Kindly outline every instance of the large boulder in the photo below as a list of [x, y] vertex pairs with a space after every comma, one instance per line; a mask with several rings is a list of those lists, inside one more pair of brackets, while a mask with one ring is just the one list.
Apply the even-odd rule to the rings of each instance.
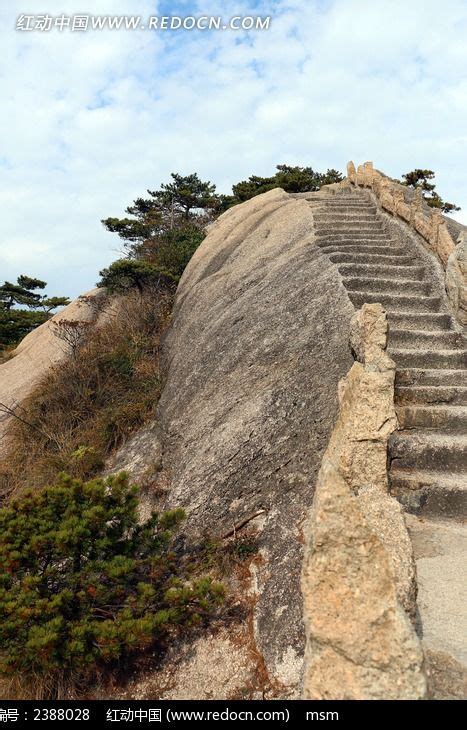
[[10, 411], [16, 409], [33, 391], [53, 365], [61, 361], [69, 355], [69, 345], [57, 335], [56, 324], [66, 321], [88, 323], [94, 322], [100, 314], [105, 296], [105, 290], [96, 288], [76, 299], [49, 320], [28, 334], [12, 353], [12, 357], [0, 366], [0, 457], [6, 452], [8, 428], [12, 416]]
[[300, 577], [303, 548], [302, 523], [312, 500], [317, 473], [337, 412], [337, 384], [353, 361], [348, 343], [350, 319], [354, 311], [336, 268], [314, 243], [312, 211], [306, 200], [292, 198], [278, 188], [227, 211], [214, 225], [188, 266], [179, 285], [172, 323], [164, 347], [167, 378], [159, 407], [164, 469], [171, 475], [168, 504], [184, 506], [188, 514], [186, 529], [189, 538], [206, 534], [224, 537], [254, 527], [259, 532], [260, 558], [254, 562], [254, 630], [257, 647], [262, 654], [271, 680], [292, 690], [299, 686], [304, 647]]

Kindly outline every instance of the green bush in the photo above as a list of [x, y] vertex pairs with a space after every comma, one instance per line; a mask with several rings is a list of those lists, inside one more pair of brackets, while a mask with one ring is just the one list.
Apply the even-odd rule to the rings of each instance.
[[163, 290], [172, 287], [176, 282], [176, 278], [167, 270], [151, 262], [135, 259], [119, 259], [100, 272], [101, 279], [98, 283], [98, 287], [105, 287], [109, 293], [125, 293], [135, 288], [142, 294], [144, 289], [150, 287]]
[[154, 646], [163, 646], [178, 632], [201, 622], [213, 614], [223, 595], [222, 586], [205, 577], [187, 581], [182, 559], [174, 549], [174, 533], [184, 516], [182, 509], [154, 514], [144, 523], [138, 522], [138, 500], [136, 488], [129, 487], [126, 474], [100, 479], [84, 483], [62, 474], [57, 485], [35, 493], [29, 492], [0, 511], [0, 673], [6, 676], [21, 676], [26, 683], [29, 678], [79, 677], [80, 682], [90, 678], [105, 664], [130, 658], [132, 652]]
[[74, 468], [73, 476], [90, 475], [94, 476], [104, 469], [105, 462], [101, 453], [95, 447], [88, 447], [83, 445], [71, 453], [70, 458], [70, 462]]
[[146, 259], [153, 262], [163, 270], [169, 272], [177, 282], [182, 275], [186, 267], [196, 250], [202, 242], [205, 236], [205, 232], [193, 224], [187, 224], [167, 231], [156, 241], [145, 242], [138, 247], [133, 247], [136, 253]]

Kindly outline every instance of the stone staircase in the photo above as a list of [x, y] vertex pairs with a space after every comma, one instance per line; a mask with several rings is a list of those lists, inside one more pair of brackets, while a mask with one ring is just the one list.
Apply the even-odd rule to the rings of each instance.
[[[455, 540], [459, 538], [458, 530], [466, 515], [467, 473], [467, 340], [449, 312], [441, 284], [413, 239], [397, 234], [397, 226], [390, 224], [367, 191], [353, 189], [333, 194], [322, 192], [300, 195], [307, 199], [314, 212], [316, 243], [338, 268], [351, 301], [357, 309], [366, 302], [380, 302], [387, 311], [389, 323], [388, 351], [396, 364], [395, 404], [400, 428], [391, 437], [389, 447], [389, 469], [390, 491], [415, 518], [414, 530], [423, 523], [423, 555], [427, 554], [427, 541], [442, 540], [437, 549], [448, 558], [454, 549], [453, 564], [458, 557], [461, 543], [453, 545], [451, 533], [440, 533], [440, 525], [457, 530]], [[431, 621], [429, 610], [439, 613], [436, 595], [441, 591], [447, 595], [455, 589], [444, 584], [442, 576], [428, 578], [431, 584], [421, 591], [427, 606], [427, 627]], [[461, 639], [461, 651], [457, 645], [449, 654], [459, 660], [467, 649]], [[443, 636], [434, 640], [434, 649], [445, 649]], [[465, 630], [465, 609], [464, 617], [454, 633]], [[452, 613], [456, 595], [449, 598]], [[445, 632], [435, 626], [434, 632]], [[465, 551], [465, 532], [462, 545]], [[434, 624], [440, 619], [435, 615]]]
[[365, 302], [380, 302], [387, 310], [390, 328], [388, 351], [396, 364], [396, 407], [400, 428], [393, 436], [390, 443], [390, 490], [408, 510], [419, 514], [458, 519], [467, 493], [467, 343], [448, 310], [438, 281], [428, 271], [414, 244], [403, 243], [392, 234], [384, 217], [367, 192], [357, 190], [341, 194], [312, 193], [306, 196], [314, 210], [316, 243], [339, 269], [351, 300], [357, 309]]

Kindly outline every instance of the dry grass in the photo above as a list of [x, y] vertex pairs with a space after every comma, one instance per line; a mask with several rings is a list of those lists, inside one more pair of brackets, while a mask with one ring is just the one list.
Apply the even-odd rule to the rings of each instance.
[[40, 488], [54, 481], [58, 472], [65, 471], [73, 476], [85, 479], [92, 477], [100, 471], [107, 456], [148, 419], [154, 414], [162, 387], [159, 355], [161, 336], [169, 324], [172, 298], [170, 293], [149, 290], [142, 296], [135, 292], [126, 295], [104, 324], [87, 332], [82, 344], [72, 349], [68, 360], [51, 370], [34, 392], [22, 405], [21, 413], [22, 421], [14, 421], [11, 428], [11, 445], [8, 455], [0, 464], [0, 492], [5, 495], [17, 494], [27, 487]]
[[0, 364], [2, 364], [6, 362], [11, 359], [12, 359], [15, 346], [11, 345], [11, 346], [0, 347]]
[[10, 700], [74, 700], [84, 698], [91, 680], [96, 687], [108, 680], [102, 673], [96, 671], [86, 682], [82, 682], [82, 678], [78, 676], [56, 672], [44, 676], [37, 674], [14, 675], [10, 677], [0, 677], [0, 698]]

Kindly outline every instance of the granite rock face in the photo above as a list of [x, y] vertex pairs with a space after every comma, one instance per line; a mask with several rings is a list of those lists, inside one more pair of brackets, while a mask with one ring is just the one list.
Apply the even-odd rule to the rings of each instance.
[[252, 577], [255, 591], [254, 637], [272, 680], [293, 690], [299, 685], [304, 646], [300, 576], [303, 550], [302, 523], [313, 498], [313, 487], [337, 410], [337, 383], [353, 361], [348, 343], [350, 319], [354, 311], [335, 268], [313, 243], [312, 211], [304, 200], [293, 199], [281, 190], [273, 190], [227, 212], [218, 220], [188, 266], [178, 290], [172, 325], [165, 344], [166, 383], [159, 408], [163, 447], [163, 467], [172, 474], [168, 505], [181, 505], [188, 511], [187, 536], [208, 534], [222, 537], [236, 528], [241, 536], [242, 525], [257, 528], [261, 554]]
[[446, 269], [446, 289], [452, 306], [458, 320], [463, 325], [467, 325], [467, 233], [463, 232], [458, 237], [456, 249], [449, 257]]
[[66, 345], [54, 332], [54, 324], [65, 320], [77, 322], [92, 323], [103, 316], [103, 307], [106, 294], [104, 290], [96, 288], [73, 301], [50, 319], [24, 337], [12, 354], [12, 358], [0, 365], [0, 425], [0, 456], [6, 451], [7, 431], [11, 416], [5, 409], [15, 409], [31, 393], [54, 364], [58, 363], [70, 355]]

